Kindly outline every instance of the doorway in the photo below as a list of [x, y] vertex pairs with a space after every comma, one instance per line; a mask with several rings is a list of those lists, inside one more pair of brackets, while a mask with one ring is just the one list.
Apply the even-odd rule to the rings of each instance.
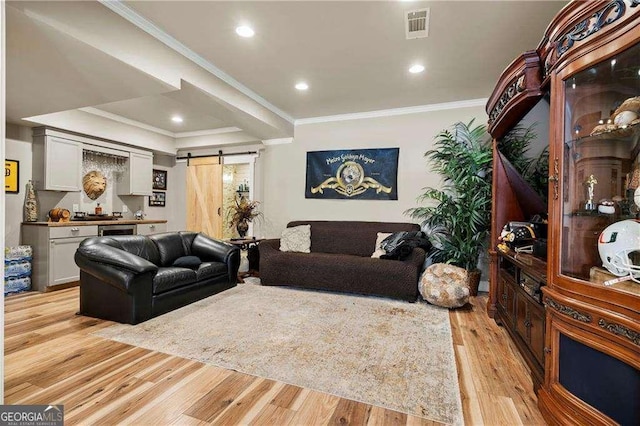
[[[232, 206], [243, 198], [251, 200], [252, 189], [253, 185], [249, 183], [252, 182], [249, 163], [240, 163], [236, 164], [225, 164], [223, 167], [223, 203], [224, 221], [222, 234], [224, 239], [236, 238], [239, 236], [235, 228], [229, 224], [229, 220], [231, 216], [230, 211]], [[252, 235], [251, 228], [250, 229], [248, 235]]]
[[[238, 238], [237, 230], [229, 224], [229, 209], [239, 197], [244, 197], [248, 200], [253, 200], [257, 195], [255, 184], [255, 172], [257, 153], [243, 153], [197, 158], [190, 158], [186, 170], [186, 229], [196, 232], [202, 232], [214, 238], [223, 239]], [[251, 222], [247, 236], [253, 236], [253, 226]]]

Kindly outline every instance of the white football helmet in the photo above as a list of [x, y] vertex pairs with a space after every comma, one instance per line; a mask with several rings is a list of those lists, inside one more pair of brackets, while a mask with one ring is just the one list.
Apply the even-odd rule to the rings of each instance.
[[619, 276], [623, 276], [630, 275], [634, 281], [640, 282], [640, 221], [632, 219], [620, 221], [612, 224], [603, 230], [598, 239], [598, 250], [604, 267], [613, 274]]

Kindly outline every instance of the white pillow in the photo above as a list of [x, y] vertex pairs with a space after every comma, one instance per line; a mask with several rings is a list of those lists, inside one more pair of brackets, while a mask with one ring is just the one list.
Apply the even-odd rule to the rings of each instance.
[[372, 255], [371, 257], [374, 258], [380, 258], [382, 254], [383, 255], [386, 254], [385, 250], [381, 248], [382, 241], [389, 236], [393, 234], [391, 233], [383, 233], [379, 232], [378, 234], [377, 232], [377, 238], [375, 246], [375, 250]]
[[300, 225], [283, 230], [280, 242], [280, 251], [289, 252], [297, 252], [310, 253], [311, 239], [310, 241], [311, 233], [311, 225]]

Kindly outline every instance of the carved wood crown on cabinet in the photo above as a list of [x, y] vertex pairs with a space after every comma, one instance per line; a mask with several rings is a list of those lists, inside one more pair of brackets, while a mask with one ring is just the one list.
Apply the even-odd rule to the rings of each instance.
[[519, 121], [524, 114], [533, 107], [543, 94], [541, 90], [541, 74], [540, 59], [537, 51], [528, 51], [512, 62], [503, 73], [499, 82], [488, 101], [486, 109], [489, 118], [488, 125], [489, 133], [495, 138], [500, 138]]
[[602, 29], [614, 23], [619, 19], [624, 16], [627, 11], [627, 2], [631, 9], [640, 6], [640, 0], [620, 0], [616, 0], [608, 2], [593, 2], [595, 11], [590, 11], [585, 13], [587, 16], [574, 25], [569, 31], [565, 30], [552, 41], [548, 43], [547, 54], [544, 60], [544, 79], [547, 78], [558, 60], [578, 42], [586, 41], [591, 36], [602, 31]]
[[[633, 203], [633, 190], [624, 179], [625, 174], [640, 168], [640, 123], [624, 128], [625, 134], [596, 134], [594, 127], [613, 119], [614, 111], [626, 100], [640, 95], [640, 0], [571, 1], [552, 20], [536, 50], [526, 52], [509, 65], [500, 77], [487, 104], [488, 128], [496, 147], [499, 140], [523, 118], [543, 96], [549, 95], [549, 139], [550, 163], [558, 169], [548, 178], [553, 184], [549, 192], [548, 263], [543, 298], [545, 316], [544, 379], [538, 393], [538, 404], [543, 415], [549, 424], [640, 424], [637, 402], [640, 398], [640, 283], [603, 285], [606, 275], [597, 248], [598, 236], [609, 224], [631, 218], [640, 219], [640, 214], [631, 209], [625, 212], [616, 204], [616, 212], [610, 216], [600, 213], [585, 200], [585, 179], [591, 174], [601, 174], [594, 199], [618, 197]], [[517, 338], [516, 316], [507, 310], [516, 308], [517, 281], [504, 280], [498, 253], [494, 247], [503, 225], [509, 221], [527, 220], [518, 206], [514, 206], [514, 189], [500, 172], [499, 152], [494, 149], [494, 171], [491, 244], [490, 249], [490, 292], [487, 312], [516, 330], [512, 337]], [[525, 317], [524, 327], [532, 322]]]

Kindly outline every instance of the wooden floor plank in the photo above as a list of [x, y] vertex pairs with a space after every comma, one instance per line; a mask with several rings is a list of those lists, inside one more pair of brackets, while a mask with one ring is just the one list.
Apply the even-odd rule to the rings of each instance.
[[253, 425], [269, 425], [280, 426], [289, 425], [296, 412], [292, 410], [275, 405], [269, 404], [248, 424]]
[[273, 404], [269, 403], [274, 399], [277, 394], [280, 393], [285, 384], [281, 382], [273, 381], [273, 385], [268, 391], [264, 393], [262, 397], [255, 402], [245, 414], [243, 418], [240, 421], [241, 424], [250, 424], [269, 406]]
[[275, 382], [268, 379], [258, 379], [254, 381], [253, 386], [248, 387], [243, 394], [239, 395], [221, 414], [211, 420], [211, 422], [220, 425], [227, 425], [232, 426], [240, 423], [258, 401], [273, 388]]
[[192, 375], [191, 380], [184, 383], [180, 386], [174, 386], [165, 390], [163, 394], [155, 397], [154, 400], [135, 413], [131, 413], [128, 417], [122, 420], [122, 424], [142, 424], [159, 425], [172, 424], [180, 418], [187, 418], [196, 420], [189, 416], [181, 416], [184, 412], [213, 388], [214, 388], [227, 377], [233, 373], [229, 371], [212, 366], [205, 366], [196, 374]]
[[[127, 398], [115, 400], [109, 405], [105, 405], [98, 410], [94, 412], [90, 418], [92, 424], [120, 424], [126, 419], [142, 410], [169, 389], [174, 387], [179, 387], [185, 383], [191, 381], [192, 377], [198, 373], [200, 369], [204, 368], [204, 364], [193, 361], [171, 370], [167, 370], [166, 375], [155, 382], [150, 382], [139, 379], [150, 385], [145, 390], [143, 393], [130, 394]], [[79, 413], [79, 417], [87, 417], [87, 413]]]
[[[68, 410], [83, 410], [85, 407], [101, 403], [105, 396], [114, 390], [120, 388], [123, 383], [129, 383], [134, 382], [136, 383], [145, 382], [136, 377], [137, 370], [146, 368], [151, 363], [162, 363], [163, 359], [156, 356], [158, 354], [151, 354], [140, 361], [132, 361], [120, 368], [115, 364], [114, 369], [100, 377], [87, 383], [83, 386], [73, 388], [64, 383], [58, 386], [53, 386], [34, 396], [34, 400], [38, 403], [47, 404], [53, 397], [53, 401], [64, 405]], [[24, 399], [21, 403], [28, 403]], [[83, 374], [80, 371], [78, 375]]]
[[302, 388], [294, 385], [286, 384], [282, 389], [273, 399], [270, 403], [273, 405], [289, 409], [293, 403], [303, 390]]
[[[83, 398], [90, 394], [94, 394], [109, 378], [124, 370], [128, 373], [131, 373], [131, 363], [137, 362], [142, 358], [145, 362], [156, 358], [145, 349], [132, 347], [122, 354], [112, 357], [105, 354], [105, 361], [94, 366], [80, 371], [57, 383], [56, 386], [51, 386], [43, 389], [39, 392], [30, 396], [29, 401], [46, 404], [52, 401], [62, 401], [60, 400], [72, 401], [79, 389], [83, 389], [81, 394]], [[122, 376], [113, 380], [121, 380]], [[18, 404], [25, 401], [19, 400]], [[147, 356], [145, 360], [145, 353]]]
[[118, 383], [118, 386], [109, 389], [101, 394], [99, 398], [94, 399], [83, 406], [75, 406], [70, 410], [65, 412], [65, 425], [74, 425], [89, 424], [93, 425], [102, 424], [117, 424], [113, 423], [98, 422], [98, 418], [103, 417], [111, 411], [111, 408], [138, 396], [146, 393], [152, 388], [153, 384], [139, 379], [135, 377], [130, 377], [122, 382]]
[[376, 406], [373, 406], [370, 412], [369, 418], [367, 422], [367, 426], [382, 426], [386, 425], [393, 426], [401, 426], [407, 424], [407, 415], [404, 413], [402, 413]]
[[[113, 323], [77, 315], [79, 288], [72, 288], [44, 294], [31, 292], [5, 298], [5, 403], [64, 404], [67, 424], [168, 424], [191, 425], [218, 424], [290, 425], [360, 424], [365, 425], [441, 425], [434, 421], [284, 383], [256, 377], [105, 339], [91, 334]], [[465, 423], [471, 425], [515, 424], [543, 425], [527, 366], [505, 331], [486, 315], [487, 295], [472, 298], [467, 307], [449, 312]]]
[[230, 405], [234, 402], [234, 401], [256, 378], [248, 375], [239, 373], [230, 376], [226, 378], [209, 392], [193, 404], [185, 413], [192, 417], [203, 421], [210, 422], [224, 411]]
[[324, 425], [328, 424], [341, 399], [339, 397], [314, 391], [310, 391], [304, 400], [299, 409], [291, 420], [291, 424], [300, 425]]
[[330, 425], [341, 425], [345, 424], [354, 425], [366, 425], [369, 419], [372, 406], [371, 405], [345, 399], [340, 399], [328, 423]]

